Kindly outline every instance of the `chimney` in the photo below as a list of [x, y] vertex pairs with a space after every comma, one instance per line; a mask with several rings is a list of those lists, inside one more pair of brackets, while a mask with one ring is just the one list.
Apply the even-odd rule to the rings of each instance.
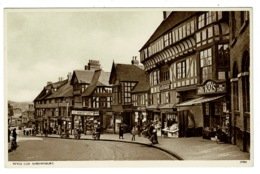
[[163, 11], [163, 20], [165, 20], [167, 18], [166, 11]]
[[62, 76], [61, 78], [60, 76], [58, 79], [59, 82], [63, 80]]
[[47, 84], [48, 85], [52, 84], [52, 82], [48, 81]]
[[139, 65], [139, 61], [137, 60], [137, 56], [133, 56], [132, 62], [131, 60], [132, 65]]
[[89, 61], [88, 65], [85, 65], [85, 70], [97, 70], [101, 69], [99, 61], [95, 60], [89, 60]]
[[71, 80], [72, 76], [71, 72], [69, 72], [67, 76], [68, 82]]

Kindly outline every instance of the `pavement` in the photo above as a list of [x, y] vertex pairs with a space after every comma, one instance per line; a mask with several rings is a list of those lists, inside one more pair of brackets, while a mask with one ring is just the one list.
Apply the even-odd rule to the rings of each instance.
[[[135, 136], [135, 141], [132, 141], [132, 135], [129, 133], [124, 134], [124, 139], [119, 139], [118, 134], [101, 134], [101, 140], [93, 140], [92, 135], [88, 135], [82, 134], [80, 140], [73, 140], [76, 141], [84, 140], [101, 141], [112, 141], [141, 144], [162, 150], [174, 156], [180, 160], [238, 160], [242, 161], [246, 160], [250, 160], [250, 154], [246, 152], [242, 152], [236, 145], [221, 143], [216, 143], [216, 141], [204, 139], [201, 137], [188, 137], [183, 138], [163, 137], [159, 136], [158, 138], [159, 144], [152, 145], [148, 138], [141, 136]], [[56, 135], [52, 134], [47, 136], [49, 138], [60, 138], [60, 135]], [[35, 136], [39, 138], [44, 137], [44, 135], [39, 134]], [[74, 135], [70, 135], [70, 139], [74, 139]], [[18, 142], [24, 140], [18, 138]], [[26, 138], [23, 139], [26, 140]]]

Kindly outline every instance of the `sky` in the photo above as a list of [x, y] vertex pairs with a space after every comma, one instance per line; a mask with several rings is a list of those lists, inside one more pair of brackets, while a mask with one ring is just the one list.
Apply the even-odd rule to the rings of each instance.
[[103, 70], [109, 72], [111, 71], [112, 62], [130, 64], [133, 56], [137, 56], [138, 61], [140, 59], [140, 55], [139, 51], [163, 20], [163, 15], [162, 11], [156, 10], [110, 10], [66, 10], [58, 9], [46, 10], [41, 9], [13, 10], [5, 10], [5, 45], [6, 57], [5, 61], [7, 76], [8, 100], [17, 101], [33, 101], [41, 91], [48, 81], [57, 82], [59, 77], [67, 78], [68, 72], [73, 72], [73, 70], [83, 70], [89, 59], [99, 60]]

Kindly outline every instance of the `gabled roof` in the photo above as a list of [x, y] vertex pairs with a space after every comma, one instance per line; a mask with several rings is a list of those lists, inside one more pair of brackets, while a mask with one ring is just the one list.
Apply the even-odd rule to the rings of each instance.
[[145, 72], [140, 66], [138, 66], [130, 64], [117, 64], [113, 63], [110, 77], [109, 82], [110, 84], [114, 84], [116, 80], [123, 81], [136, 82], [141, 81], [144, 79], [146, 79]]
[[53, 98], [68, 97], [72, 97], [73, 95], [73, 86], [69, 84], [71, 83], [67, 81], [69, 80], [66, 80], [66, 83], [61, 86], [51, 95], [46, 98], [49, 99]]
[[131, 92], [133, 93], [148, 92], [150, 88], [150, 83], [146, 81], [141, 81], [143, 82], [139, 82], [134, 88]]
[[149, 45], [157, 39], [167, 32], [175, 26], [176, 26], [182, 22], [183, 21], [190, 18], [192, 16], [198, 12], [186, 11], [188, 12], [180, 11], [175, 11], [177, 12], [172, 12], [166, 19], [161, 22], [161, 23], [154, 32], [145, 44], [140, 50], [140, 51]]
[[91, 83], [83, 93], [82, 96], [88, 96], [92, 94], [96, 88], [96, 87], [101, 86], [112, 86], [107, 82], [109, 81], [110, 73], [111, 72], [105, 72], [102, 70], [96, 70], [93, 76]]
[[72, 77], [71, 84], [74, 83], [74, 79], [76, 78], [77, 82], [80, 84], [90, 84], [95, 71], [93, 70], [74, 70]]
[[[57, 89], [61, 86], [65, 84], [67, 81], [68, 80], [62, 80], [64, 81], [60, 81], [52, 83], [51, 83], [45, 86], [38, 96], [34, 99], [34, 101], [38, 100], [42, 100], [48, 97], [48, 96], [52, 95], [51, 91], [49, 91], [53, 88], [56, 88]], [[48, 89], [48, 93], [47, 91]]]

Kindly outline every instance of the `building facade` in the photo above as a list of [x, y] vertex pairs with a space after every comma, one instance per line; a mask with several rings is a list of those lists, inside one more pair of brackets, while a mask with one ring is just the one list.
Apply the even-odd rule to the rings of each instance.
[[249, 152], [250, 150], [250, 61], [250, 15], [249, 11], [235, 11], [230, 13], [230, 22], [231, 26], [230, 33], [230, 50], [231, 72], [231, 80], [230, 78], [231, 86], [231, 100], [232, 130], [232, 142], [238, 146], [241, 150]]
[[[208, 138], [212, 137], [217, 128], [227, 126], [228, 130], [230, 125], [224, 125], [229, 118], [228, 113], [230, 106], [229, 85], [228, 81], [230, 68], [229, 35], [229, 12], [211, 11], [209, 12], [172, 12], [165, 15], [166, 17], [140, 51], [141, 61], [150, 77], [151, 91], [151, 107], [158, 109], [151, 112], [159, 118], [163, 125], [172, 126], [167, 123], [169, 119], [178, 124], [179, 134], [180, 137], [194, 136], [202, 136]], [[161, 104], [168, 106], [168, 114], [164, 114]]]
[[[136, 126], [136, 120], [139, 119], [140, 121], [139, 115], [135, 114], [137, 112], [138, 106], [143, 106], [147, 105], [148, 99], [148, 93], [147, 89], [138, 89], [134, 91], [136, 87], [142, 83], [147, 84], [148, 79], [142, 66], [139, 65], [139, 61], [134, 57], [131, 64], [117, 64], [113, 63], [109, 80], [109, 83], [112, 84], [112, 110], [113, 112], [115, 132], [119, 130], [119, 125], [124, 125], [126, 132], [130, 132], [133, 126]], [[140, 104], [138, 103], [141, 99]], [[144, 112], [145, 108], [142, 109]], [[143, 99], [139, 97], [144, 97]], [[134, 95], [131, 93], [134, 92]], [[133, 103], [134, 100], [134, 105]]]

